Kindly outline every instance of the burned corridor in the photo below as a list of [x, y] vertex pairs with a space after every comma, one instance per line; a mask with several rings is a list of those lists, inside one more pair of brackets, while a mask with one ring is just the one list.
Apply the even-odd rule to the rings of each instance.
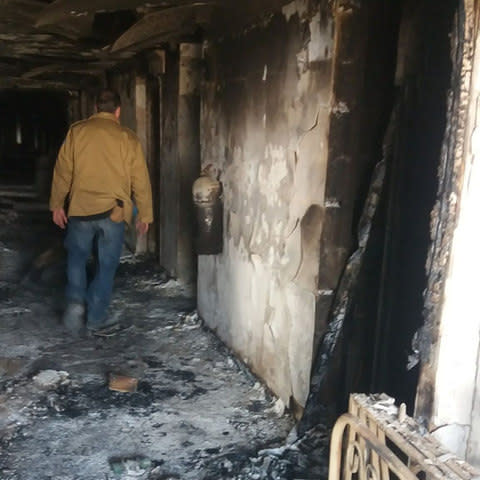
[[[477, 58], [478, 6], [473, 0], [371, 0], [149, 1], [5, 0], [0, 25], [0, 367], [0, 478], [5, 480], [130, 478], [136, 472], [144, 478], [325, 479], [329, 429], [346, 408], [351, 392], [391, 394], [426, 430], [439, 431], [439, 438], [460, 457], [478, 464], [475, 439], [480, 424], [477, 325], [465, 281], [467, 248], [475, 266], [476, 124], [480, 62]], [[153, 222], [147, 236], [127, 229], [110, 315], [125, 328], [110, 338], [70, 338], [61, 325], [66, 258], [63, 233], [52, 224], [47, 205], [55, 159], [69, 126], [94, 115], [96, 93], [106, 86], [121, 96], [120, 123], [136, 134], [144, 154], [153, 192]], [[126, 375], [139, 382], [135, 394], [109, 391], [110, 375]], [[450, 401], [454, 379], [466, 401]], [[466, 312], [455, 329], [456, 309]], [[451, 379], [456, 362], [464, 373]], [[51, 376], [51, 385], [42, 385], [43, 376]]]
[[[118, 276], [112, 311], [132, 324], [125, 331], [112, 338], [73, 340], [63, 331], [59, 322], [63, 299], [65, 257], [58, 248], [52, 248], [59, 236], [55, 230], [45, 231], [46, 213], [19, 213], [14, 217], [11, 211], [10, 220], [4, 219], [0, 234], [0, 257], [3, 266], [0, 287], [0, 304], [2, 352], [0, 358], [1, 389], [0, 428], [1, 435], [0, 476], [3, 480], [77, 479], [134, 478], [246, 478], [241, 473], [260, 449], [280, 444], [292, 427], [291, 419], [275, 408], [275, 399], [210, 332], [203, 328], [197, 315], [193, 311], [195, 303], [189, 292], [160, 269], [125, 252]], [[107, 388], [111, 374], [126, 375], [139, 380], [136, 393], [118, 393]], [[31, 243], [31, 236], [49, 240], [47, 250]], [[22, 260], [27, 254], [37, 260], [26, 265]]]

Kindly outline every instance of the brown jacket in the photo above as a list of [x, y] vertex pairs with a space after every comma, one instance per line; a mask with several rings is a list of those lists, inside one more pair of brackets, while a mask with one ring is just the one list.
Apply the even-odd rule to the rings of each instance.
[[68, 216], [88, 216], [106, 212], [114, 207], [119, 199], [124, 202], [124, 218], [127, 223], [132, 222], [132, 193], [139, 212], [138, 220], [150, 224], [153, 220], [151, 186], [145, 160], [139, 140], [134, 132], [120, 125], [114, 114], [102, 112], [72, 125], [59, 152], [54, 171], [50, 202], [50, 210], [63, 208], [68, 194], [69, 201]]

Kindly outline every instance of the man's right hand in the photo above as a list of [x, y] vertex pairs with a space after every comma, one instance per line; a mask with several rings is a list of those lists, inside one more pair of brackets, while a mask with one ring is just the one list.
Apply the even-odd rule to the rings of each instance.
[[59, 208], [61, 209], [56, 209], [52, 211], [53, 222], [62, 229], [65, 229], [68, 222], [68, 219], [65, 212], [63, 208]]
[[142, 236], [146, 234], [148, 232], [149, 228], [149, 224], [144, 222], [138, 221], [137, 220], [136, 227], [136, 228], [138, 235]]

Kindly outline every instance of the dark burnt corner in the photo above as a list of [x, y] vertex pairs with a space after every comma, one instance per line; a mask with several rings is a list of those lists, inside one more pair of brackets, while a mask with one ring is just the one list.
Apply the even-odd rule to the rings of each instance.
[[[3, 0], [0, 7], [0, 343], [0, 480], [93, 479], [261, 479], [328, 478], [330, 428], [348, 407], [350, 393], [381, 394], [393, 396], [420, 425], [461, 458], [480, 466], [480, 424], [477, 326], [472, 272], [477, 268], [475, 213], [478, 143], [478, 4], [464, 0]], [[52, 223], [48, 203], [54, 165], [69, 125], [93, 115], [96, 92], [108, 86], [121, 95], [121, 123], [136, 132], [144, 151], [152, 186], [155, 219], [146, 237], [127, 231], [110, 311], [126, 329], [109, 338], [72, 339], [61, 325], [66, 259], [63, 232]], [[90, 277], [96, 266], [93, 258], [87, 267]]]

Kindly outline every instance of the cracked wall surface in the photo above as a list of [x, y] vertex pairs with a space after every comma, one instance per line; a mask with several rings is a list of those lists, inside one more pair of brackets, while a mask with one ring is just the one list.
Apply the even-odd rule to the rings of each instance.
[[220, 256], [199, 256], [198, 301], [201, 316], [268, 384], [287, 404], [293, 398], [297, 404], [304, 407], [308, 393], [312, 360], [320, 243], [323, 222], [330, 106], [332, 93], [331, 78], [333, 42], [333, 20], [325, 2], [296, 1], [285, 6], [281, 14], [271, 17], [266, 24], [252, 28], [235, 37], [205, 45], [206, 70], [202, 96], [202, 166], [213, 164], [224, 190], [224, 250]]

